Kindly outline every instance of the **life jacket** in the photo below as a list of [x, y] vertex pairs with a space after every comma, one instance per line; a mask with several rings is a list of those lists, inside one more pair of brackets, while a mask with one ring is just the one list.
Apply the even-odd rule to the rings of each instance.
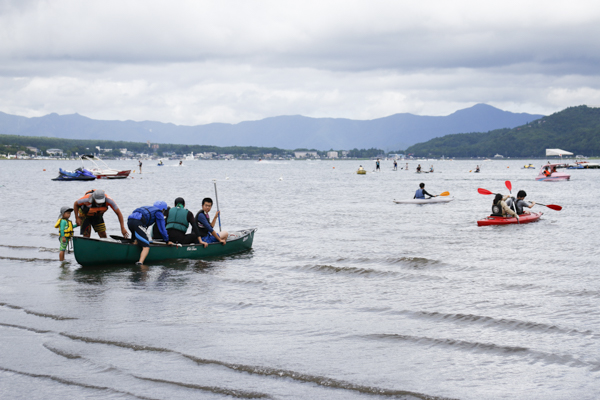
[[425, 197], [425, 195], [423, 193], [423, 189], [417, 189], [415, 194], [415, 198], [418, 199], [424, 199]]
[[503, 212], [502, 207], [500, 203], [496, 204], [493, 204], [492, 209], [492, 216], [503, 216]]
[[183, 232], [187, 232], [188, 224], [187, 218], [188, 210], [182, 207], [176, 207], [170, 209], [166, 223], [166, 230], [173, 228], [179, 230]]
[[[196, 222], [200, 233], [200, 237], [204, 237], [209, 235], [209, 233], [208, 229], [203, 226], [199, 221], [198, 223], [198, 218], [200, 214], [204, 214], [204, 213], [201, 209], [196, 216]], [[208, 217], [207, 216], [207, 220], [210, 225], [210, 221]]]
[[162, 211], [155, 207], [151, 206], [146, 206], [144, 207], [140, 207], [134, 210], [132, 214], [137, 212], [141, 214], [142, 215], [142, 219], [141, 220], [144, 226], [148, 227], [156, 222], [156, 220], [155, 213], [159, 212], [163, 212]]
[[85, 193], [85, 194], [80, 200], [88, 197], [90, 205], [82, 205], [80, 208], [80, 213], [86, 216], [93, 216], [97, 214], [103, 214], [108, 210], [108, 206], [107, 201], [101, 205], [95, 203], [92, 198], [92, 194], [96, 190], [94, 189]]
[[[72, 222], [70, 220], [66, 220], [67, 222], [67, 226], [64, 230], [64, 236], [67, 238], [69, 238], [73, 236], [74, 231]], [[63, 218], [59, 218], [56, 223], [54, 228], [58, 228], [60, 234], [60, 223]]]
[[548, 177], [549, 176], [553, 173], [547, 169], [546, 168], [543, 172], [544, 175]]

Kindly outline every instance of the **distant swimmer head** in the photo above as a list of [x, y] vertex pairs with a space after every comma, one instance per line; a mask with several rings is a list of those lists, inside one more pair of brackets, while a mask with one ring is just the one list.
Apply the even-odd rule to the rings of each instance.
[[420, 183], [419, 186], [422, 190], [425, 186], [425, 184], [424, 183]]
[[185, 200], [181, 197], [179, 197], [175, 199], [174, 204], [176, 206], [180, 204], [183, 206], [185, 206]]
[[159, 209], [162, 210], [166, 210], [168, 207], [166, 202], [162, 201], [157, 201], [154, 203], [154, 207]]

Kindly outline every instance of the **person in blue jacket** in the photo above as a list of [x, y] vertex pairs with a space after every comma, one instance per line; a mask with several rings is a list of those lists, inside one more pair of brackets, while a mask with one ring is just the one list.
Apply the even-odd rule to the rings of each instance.
[[197, 213], [196, 218], [197, 225], [199, 229], [202, 240], [207, 243], [214, 243], [219, 242], [225, 246], [228, 235], [228, 232], [224, 231], [218, 233], [213, 229], [220, 212], [218, 210], [211, 224], [209, 213], [212, 207], [213, 203], [211, 198], [204, 198], [202, 202], [202, 209]]
[[425, 199], [425, 195], [429, 196], [429, 198], [433, 197], [437, 197], [437, 195], [433, 195], [428, 193], [424, 188], [425, 188], [425, 184], [424, 183], [420, 183], [419, 185], [420, 189], [417, 189], [415, 194], [414, 199]]
[[150, 248], [149, 244], [153, 242], [148, 238], [146, 231], [148, 227], [155, 223], [164, 241], [169, 245], [174, 245], [169, 239], [165, 226], [164, 212], [168, 207], [165, 201], [156, 201], [153, 206], [138, 207], [128, 218], [128, 227], [136, 244], [140, 245], [142, 248], [139, 261], [135, 265], [142, 265], [149, 253]]

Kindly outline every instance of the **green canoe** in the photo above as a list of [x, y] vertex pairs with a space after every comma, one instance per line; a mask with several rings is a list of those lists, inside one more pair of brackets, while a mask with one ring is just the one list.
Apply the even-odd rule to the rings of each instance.
[[[116, 264], [132, 264], [139, 260], [141, 247], [133, 244], [131, 239], [126, 239], [115, 236], [111, 238], [87, 238], [79, 236], [73, 236], [73, 248], [76, 261], [83, 266], [92, 266]], [[215, 243], [209, 244], [207, 248], [199, 245], [168, 246], [164, 244], [151, 244], [149, 254], [144, 262], [149, 262], [170, 259], [202, 259], [212, 257], [224, 256], [245, 251], [251, 248], [256, 229], [248, 229], [230, 233], [226, 244]]]

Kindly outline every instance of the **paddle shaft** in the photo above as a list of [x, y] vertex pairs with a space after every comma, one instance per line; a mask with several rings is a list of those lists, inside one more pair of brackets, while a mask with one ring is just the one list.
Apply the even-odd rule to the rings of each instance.
[[217, 185], [215, 180], [214, 184], [215, 192], [215, 196], [217, 208], [218, 216], [219, 228], [219, 232], [221, 232], [221, 228], [220, 213], [218, 198], [217, 189]]
[[[516, 201], [514, 200], [512, 201], [513, 209], [513, 210], [517, 216], [517, 218], [516, 216], [519, 225], [520, 225], [520, 221], [516, 208]], [[506, 186], [509, 190], [509, 192], [512, 196], [512, 186], [511, 182], [507, 180], [505, 183]]]

